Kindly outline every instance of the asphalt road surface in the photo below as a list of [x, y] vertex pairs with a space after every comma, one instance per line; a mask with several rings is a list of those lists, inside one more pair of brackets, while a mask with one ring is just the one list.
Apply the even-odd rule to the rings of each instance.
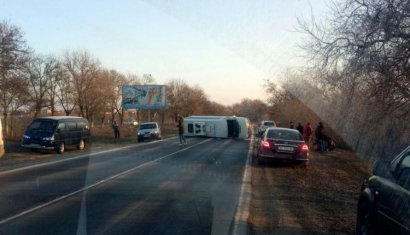
[[0, 234], [228, 234], [232, 232], [235, 217], [241, 192], [242, 180], [248, 155], [249, 141], [245, 140], [191, 138], [188, 145], [179, 146], [177, 140], [173, 139], [131, 145], [97, 152], [92, 149], [87, 152], [80, 152], [76, 157], [0, 172]]

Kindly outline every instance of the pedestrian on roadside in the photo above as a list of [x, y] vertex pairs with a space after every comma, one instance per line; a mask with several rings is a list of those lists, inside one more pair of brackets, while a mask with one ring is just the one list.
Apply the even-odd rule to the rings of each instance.
[[180, 145], [185, 144], [187, 144], [187, 142], [184, 135], [184, 127], [183, 122], [184, 120], [182, 116], [178, 115], [177, 119], [178, 123], [177, 127], [178, 127], [180, 143]]
[[304, 139], [309, 148], [310, 148], [311, 138], [312, 140], [313, 134], [313, 130], [310, 122], [308, 122], [305, 127], [303, 132], [304, 134]]
[[323, 142], [324, 140], [324, 127], [322, 122], [319, 122], [319, 123], [315, 130], [315, 135], [317, 143], [317, 151], [320, 151], [318, 152], [323, 153], [324, 151], [324, 147], [325, 147]]
[[290, 127], [288, 128], [293, 129], [294, 129], [294, 126], [293, 121], [290, 121]]
[[112, 124], [112, 128], [114, 132], [115, 139], [119, 139], [120, 137], [120, 132], [119, 127], [116, 121], [114, 120]]
[[304, 132], [304, 128], [300, 122], [299, 121], [297, 128], [296, 128], [300, 133], [303, 137]]

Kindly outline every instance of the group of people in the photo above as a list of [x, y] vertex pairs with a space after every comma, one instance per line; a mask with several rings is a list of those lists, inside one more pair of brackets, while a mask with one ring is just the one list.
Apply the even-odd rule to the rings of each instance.
[[[310, 122], [308, 122], [305, 126], [304, 128], [300, 122], [296, 128], [299, 131], [310, 148], [313, 137], [315, 137], [316, 141], [316, 146], [317, 146], [316, 150], [321, 153], [322, 153], [329, 150], [333, 147], [334, 147], [334, 143], [330, 136], [326, 134], [324, 130], [324, 126], [322, 122], [319, 122], [314, 131]], [[290, 129], [295, 129], [293, 122], [291, 120], [290, 125]]]

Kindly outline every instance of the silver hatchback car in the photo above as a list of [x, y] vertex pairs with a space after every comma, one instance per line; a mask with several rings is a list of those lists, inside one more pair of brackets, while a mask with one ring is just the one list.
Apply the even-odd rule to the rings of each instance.
[[161, 131], [159, 126], [157, 122], [149, 122], [145, 123], [142, 123], [139, 127], [137, 131], [137, 134], [138, 142], [141, 142], [148, 139], [157, 139], [157, 140], [161, 139]]

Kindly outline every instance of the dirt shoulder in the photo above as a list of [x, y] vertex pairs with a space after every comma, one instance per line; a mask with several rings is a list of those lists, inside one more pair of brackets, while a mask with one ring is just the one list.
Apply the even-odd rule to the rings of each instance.
[[250, 204], [250, 216], [248, 220], [253, 234], [270, 234], [274, 233], [283, 234], [354, 234], [357, 201], [361, 183], [370, 173], [369, 166], [352, 153], [344, 150], [337, 149], [324, 154], [311, 153], [311, 163], [308, 169], [289, 163], [268, 162], [261, 166], [253, 160], [252, 167], [252, 196]]

